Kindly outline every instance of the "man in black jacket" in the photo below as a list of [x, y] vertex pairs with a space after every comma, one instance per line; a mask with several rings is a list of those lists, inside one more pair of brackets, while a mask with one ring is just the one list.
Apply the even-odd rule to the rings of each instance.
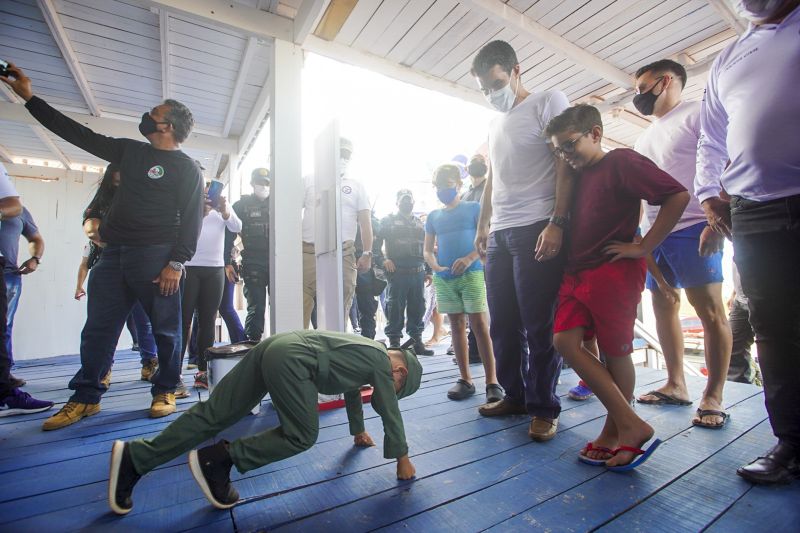
[[43, 430], [59, 429], [100, 411], [100, 398], [108, 387], [100, 381], [110, 369], [119, 335], [136, 300], [141, 303], [151, 320], [158, 350], [159, 368], [151, 380], [153, 400], [150, 410], [150, 417], [161, 417], [175, 412], [174, 391], [179, 381], [181, 334], [180, 291], [183, 274], [183, 263], [194, 255], [203, 217], [203, 185], [200, 170], [192, 159], [180, 150], [180, 145], [188, 136], [194, 124], [191, 112], [181, 103], [170, 99], [143, 114], [139, 130], [149, 142], [112, 138], [98, 134], [65, 116], [34, 95], [29, 78], [17, 67], [9, 65], [10, 77], [0, 78], [26, 101], [25, 107], [43, 125], [67, 141], [100, 158], [120, 166], [121, 183], [100, 229], [100, 236], [106, 247], [89, 281], [87, 320], [81, 337], [81, 367], [68, 385], [75, 393], [62, 409], [43, 423]]

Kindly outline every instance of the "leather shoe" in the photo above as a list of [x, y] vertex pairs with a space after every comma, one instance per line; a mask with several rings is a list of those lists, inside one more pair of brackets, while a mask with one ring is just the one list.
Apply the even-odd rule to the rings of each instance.
[[558, 418], [552, 419], [534, 416], [531, 421], [528, 432], [529, 437], [534, 441], [543, 442], [550, 440], [556, 436], [558, 425]]
[[505, 398], [497, 402], [489, 403], [482, 405], [478, 408], [479, 413], [483, 416], [491, 417], [496, 416], [516, 415], [527, 414], [526, 407], [522, 404], [517, 404], [513, 403], [506, 398]]
[[800, 450], [786, 443], [779, 442], [766, 456], [758, 458], [749, 464], [738, 469], [737, 474], [748, 481], [755, 484], [787, 484], [800, 477]]

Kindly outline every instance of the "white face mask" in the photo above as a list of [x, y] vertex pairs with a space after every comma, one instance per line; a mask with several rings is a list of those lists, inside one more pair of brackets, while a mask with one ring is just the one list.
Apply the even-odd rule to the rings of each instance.
[[349, 164], [349, 159], [341, 158], [340, 157], [339, 164], [339, 169], [340, 177], [344, 177], [347, 172]]
[[754, 23], [760, 23], [771, 18], [777, 10], [783, 4], [782, 0], [740, 0], [735, 2], [734, 9], [740, 17], [745, 19]]
[[517, 82], [515, 91], [511, 89], [512, 78], [507, 85], [500, 89], [491, 92], [485, 96], [488, 102], [498, 111], [505, 113], [509, 112], [512, 108], [516, 99], [519, 86], [519, 79]]
[[258, 198], [262, 200], [268, 197], [270, 192], [270, 187], [263, 185], [253, 185], [254, 195]]

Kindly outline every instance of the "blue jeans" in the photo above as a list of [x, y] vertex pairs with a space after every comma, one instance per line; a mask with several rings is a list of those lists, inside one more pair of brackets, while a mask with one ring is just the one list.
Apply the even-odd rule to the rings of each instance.
[[138, 299], [151, 322], [158, 355], [159, 369], [151, 379], [153, 395], [174, 391], [179, 381], [181, 337], [181, 290], [170, 296], [161, 295], [157, 284], [152, 283], [169, 260], [173, 246], [169, 244], [162, 245], [136, 246], [107, 245], [97, 265], [91, 269], [88, 284], [87, 320], [81, 335], [81, 367], [69, 383], [69, 388], [75, 391], [70, 401], [93, 404], [98, 403], [102, 395], [108, 388], [100, 382], [111, 367], [117, 342], [128, 317]]
[[513, 403], [526, 406], [529, 415], [553, 419], [560, 414], [560, 400], [556, 392], [562, 361], [553, 346], [553, 322], [557, 296], [563, 272], [564, 252], [554, 259], [542, 262], [536, 261], [533, 256], [537, 240], [548, 221], [542, 221], [531, 225], [504, 229], [492, 232], [488, 239], [485, 275], [488, 302], [491, 319], [490, 332], [494, 350], [498, 380], [505, 390], [507, 399]]
[[7, 298], [7, 325], [6, 348], [9, 362], [13, 367], [12, 334], [14, 319], [17, 310], [22, 288], [22, 276], [19, 274], [6, 272], [4, 276]]
[[425, 271], [411, 273], [391, 273], [387, 274], [388, 285], [386, 290], [387, 324], [384, 330], [387, 337], [391, 340], [400, 341], [405, 321], [406, 331], [411, 338], [421, 340], [423, 328], [423, 318], [425, 311], [424, 289], [425, 277]]
[[142, 365], [149, 362], [157, 357], [157, 348], [150, 321], [141, 304], [137, 301], [134, 305], [130, 315], [134, 325]]

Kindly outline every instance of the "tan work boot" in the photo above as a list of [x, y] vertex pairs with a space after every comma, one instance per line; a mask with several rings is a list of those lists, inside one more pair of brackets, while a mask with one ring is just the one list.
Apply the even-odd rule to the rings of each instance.
[[154, 358], [142, 364], [141, 373], [141, 381], [149, 381], [156, 372], [158, 368], [158, 359]]
[[534, 416], [531, 421], [528, 432], [529, 437], [534, 440], [540, 442], [548, 441], [556, 436], [558, 424], [558, 418], [552, 419]]
[[62, 428], [68, 426], [77, 422], [83, 418], [94, 415], [100, 411], [100, 404], [88, 404], [71, 401], [68, 401], [57, 413], [46, 419], [42, 426], [43, 431], [48, 431]]
[[102, 379], [101, 378], [101, 383], [106, 386], [106, 389], [109, 389], [110, 387], [112, 376], [112, 370], [110, 369]]
[[175, 396], [174, 393], [162, 393], [154, 396], [150, 408], [150, 418], [158, 418], [166, 416], [175, 412], [176, 408]]

